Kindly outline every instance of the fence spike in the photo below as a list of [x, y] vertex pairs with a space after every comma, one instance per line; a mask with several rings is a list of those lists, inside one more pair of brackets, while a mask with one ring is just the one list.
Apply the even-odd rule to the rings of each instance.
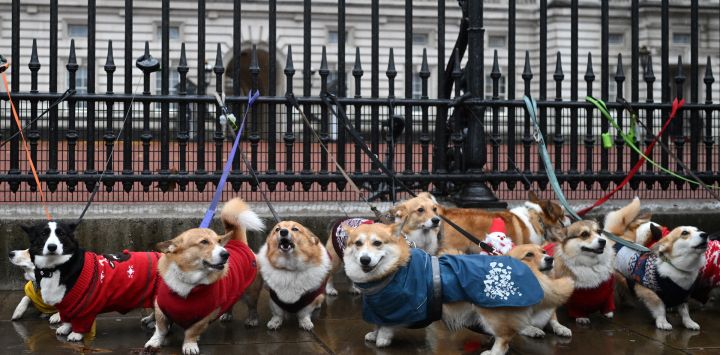
[[37, 47], [37, 42], [35, 38], [33, 40], [31, 57], [28, 66], [31, 71], [37, 71], [40, 69], [41, 65], [38, 58]]
[[364, 72], [361, 65], [360, 55], [360, 51], [359, 47], [356, 47], [355, 60], [352, 72], [352, 75], [357, 78], [362, 76]]
[[423, 54], [421, 66], [419, 73], [420, 78], [426, 78], [430, 76], [430, 73], [427, 58], [427, 52], [426, 48], [423, 48]]
[[564, 74], [562, 68], [561, 56], [561, 52], [557, 50], [556, 57], [556, 66], [555, 71], [553, 75], [554, 80], [557, 81], [562, 81], [564, 78]]
[[651, 82], [655, 81], [655, 78], [653, 68], [652, 56], [648, 53], [647, 66], [644, 75], [644, 80], [647, 82]]
[[70, 50], [68, 61], [66, 66], [67, 70], [73, 72], [78, 70], [79, 66], [78, 66], [76, 58], [75, 45], [74, 39], [71, 39]]
[[213, 72], [217, 75], [219, 75], [223, 74], [225, 70], [223, 64], [221, 45], [219, 42], [217, 45], [216, 58], [215, 63], [213, 68]]
[[529, 55], [529, 51], [526, 50], [525, 55], [525, 60], [524, 69], [522, 75], [523, 80], [528, 80], [532, 79], [533, 75], [531, 68]]
[[397, 74], [396, 67], [395, 69], [394, 53], [393, 48], [390, 48], [388, 65], [386, 73], [387, 77], [391, 79], [394, 78]]
[[625, 76], [623, 66], [622, 58], [622, 54], [618, 52], [618, 62], [616, 71], [615, 76], [615, 80], [619, 82], [621, 82], [625, 80]]
[[257, 74], [261, 71], [260, 70], [258, 63], [257, 53], [256, 46], [254, 43], [251, 50], [251, 60], [250, 64], [249, 69], [252, 74]]
[[680, 54], [678, 57], [677, 72], [675, 77], [675, 81], [678, 82], [683, 82], [686, 78], [686, 76], [684, 74], [682, 61], [682, 57]]
[[593, 70], [592, 60], [592, 56], [591, 52], [588, 52], [588, 57], [586, 71], [584, 77], [586, 81], [594, 81], [595, 77]]
[[290, 44], [288, 47], [288, 52], [286, 61], [286, 65], [284, 71], [284, 72], [287, 76], [291, 76], [294, 75], [295, 71], [293, 62], [292, 53], [292, 47]]
[[181, 53], [179, 63], [177, 69], [177, 71], [181, 73], [185, 73], [189, 72], [189, 68], [187, 62], [185, 45], [184, 41], [181, 45]]
[[705, 84], [712, 84], [714, 81], [714, 79], [711, 67], [711, 57], [707, 55], [707, 60], [706, 69], [703, 80]]
[[494, 50], [493, 63], [493, 64], [490, 75], [493, 80], [494, 81], [500, 78], [501, 74], [499, 66], [498, 52], [496, 48], [496, 50]]
[[108, 44], [108, 51], [105, 65], [104, 66], [104, 70], [109, 73], [111, 73], [115, 71], [116, 70], [116, 66], [114, 62], [113, 53], [112, 41], [110, 40]]
[[327, 62], [326, 47], [324, 44], [322, 47], [321, 62], [319, 70], [319, 75], [321, 76], [325, 75], [325, 76], [329, 75], [328, 63]]

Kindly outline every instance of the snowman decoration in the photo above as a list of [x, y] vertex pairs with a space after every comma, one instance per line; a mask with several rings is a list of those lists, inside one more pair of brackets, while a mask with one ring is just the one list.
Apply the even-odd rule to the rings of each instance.
[[[492, 221], [492, 223], [485, 238], [484, 242], [492, 246], [499, 254], [503, 255], [510, 251], [514, 246], [514, 244], [511, 239], [507, 234], [505, 223], [501, 218], [495, 217]], [[483, 250], [482, 254], [488, 255], [488, 253]]]

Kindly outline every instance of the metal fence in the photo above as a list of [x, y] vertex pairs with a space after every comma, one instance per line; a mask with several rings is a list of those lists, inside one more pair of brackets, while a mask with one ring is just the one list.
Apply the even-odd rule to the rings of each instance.
[[[690, 74], [683, 73], [682, 57], [675, 73], [670, 70], [669, 0], [661, 0], [661, 68], [657, 80], [651, 60], [639, 44], [639, 0], [623, 3], [631, 13], [631, 73], [623, 73], [622, 57], [609, 52], [609, 0], [601, 0], [601, 77], [598, 83], [590, 60], [583, 75], [579, 72], [578, 25], [579, 0], [557, 5], [570, 8], [570, 76], [559, 52], [555, 63], [547, 63], [547, 0], [531, 2], [539, 8], [539, 73], [532, 73], [533, 61], [528, 51], [516, 47], [516, 1], [508, 1], [507, 73], [501, 73], [497, 51], [493, 63], [486, 63], [483, 1], [459, 1], [464, 13], [455, 45], [445, 43], [447, 2], [437, 1], [437, 64], [445, 66], [432, 78], [426, 53], [413, 58], [413, 1], [405, 1], [404, 77], [397, 77], [394, 52], [390, 49], [388, 68], [380, 68], [380, 0], [368, 3], [371, 38], [371, 63], [362, 63], [359, 49], [346, 48], [346, 1], [337, 1], [337, 73], [329, 71], [325, 49], [312, 43], [313, 2], [303, 0], [303, 67], [295, 69], [292, 48], [288, 48], [283, 70], [278, 73], [276, 31], [277, 0], [268, 0], [269, 66], [262, 71], [253, 45], [249, 66], [225, 68], [219, 43], [211, 71], [204, 63], [214, 55], [206, 52], [206, 1], [198, 1], [197, 63], [187, 63], [184, 43], [178, 67], [170, 67], [170, 0], [161, 1], [161, 53], [150, 53], [134, 62], [132, 49], [144, 44], [133, 39], [133, 0], [125, 0], [124, 78], [117, 78], [111, 42], [104, 67], [87, 66], [87, 93], [78, 92], [52, 107], [64, 93], [58, 91], [58, 41], [58, 0], [50, 0], [49, 42], [50, 50], [48, 71], [39, 64], [35, 39], [31, 58], [20, 58], [21, 0], [12, 0], [11, 63], [29, 66], [32, 83], [29, 89], [20, 87], [20, 70], [11, 70], [11, 95], [26, 125], [27, 140], [51, 202], [85, 201], [105, 169], [98, 201], [117, 202], [158, 201], [208, 201], [231, 146], [226, 129], [217, 119], [219, 108], [203, 84], [188, 86], [187, 73], [195, 70], [198, 83], [206, 83], [206, 75], [214, 75], [218, 94], [223, 92], [223, 74], [231, 69], [233, 79], [248, 74], [254, 90], [263, 79], [272, 84], [283, 74], [287, 87], [283, 93], [270, 84], [250, 114], [247, 131], [241, 145], [262, 183], [258, 186], [236, 156], [225, 194], [259, 200], [258, 190], [270, 191], [272, 201], [353, 200], [357, 198], [294, 110], [284, 95], [295, 94], [333, 156], [374, 199], [391, 199], [402, 195], [349, 137], [321, 99], [329, 92], [334, 93], [371, 149], [411, 188], [458, 196], [458, 201], [494, 205], [496, 196], [503, 200], [524, 199], [529, 188], [550, 196], [546, 175], [538, 156], [529, 118], [516, 94], [516, 85], [523, 85], [526, 95], [538, 84], [539, 118], [558, 174], [569, 199], [595, 199], [619, 182], [639, 157], [616, 136], [614, 149], [603, 149], [598, 136], [610, 127], [584, 99], [577, 86], [584, 81], [588, 94], [604, 98], [622, 126], [628, 126], [628, 115], [609, 93], [610, 82], [616, 83], [616, 98], [625, 97], [623, 82], [631, 81], [629, 100], [649, 129], [637, 137], [642, 148], [649, 144], [669, 111], [671, 99], [685, 96], [684, 87], [689, 83], [691, 97], [663, 140], [707, 183], [716, 183], [719, 177], [718, 106], [712, 99], [713, 75], [709, 56], [703, 81], [706, 89], [705, 101], [700, 101], [698, 63], [698, 0], [689, 1], [690, 14]], [[36, 191], [5, 93], [0, 105], [0, 202], [38, 201]], [[618, 196], [622, 199], [637, 195], [646, 198], [710, 198], [703, 190], [673, 179], [647, 163]], [[96, 1], [88, 0], [88, 63], [96, 63]], [[239, 118], [244, 110], [248, 92], [234, 79], [226, 101]], [[234, 57], [241, 57], [241, 1], [227, 5], [236, 20], [232, 32]], [[321, 82], [320, 90], [311, 89], [312, 66], [311, 53], [322, 50], [322, 61], [317, 71]], [[73, 44], [65, 66], [72, 91], [78, 67]], [[682, 172], [666, 153], [656, 148], [651, 156], [667, 167]], [[525, 54], [521, 83], [516, 83], [516, 57]], [[49, 75], [49, 91], [39, 91], [38, 76]], [[96, 88], [96, 72], [107, 75], [107, 88]], [[176, 94], [170, 94], [172, 71], [180, 74]], [[159, 74], [160, 94], [152, 94], [149, 83]], [[142, 92], [133, 80], [133, 71], [143, 71]], [[429, 81], [437, 82], [437, 97], [428, 97]], [[555, 81], [555, 95], [548, 95], [548, 75]], [[395, 81], [404, 79], [404, 93], [395, 92]], [[155, 72], [148, 58], [159, 57], [159, 72]], [[418, 62], [422, 64], [417, 78], [409, 74]], [[388, 92], [380, 94], [380, 80], [387, 80]], [[355, 62], [346, 64], [345, 56], [355, 50]], [[293, 92], [295, 80], [302, 80], [302, 92]], [[413, 99], [413, 83], [421, 88], [421, 96]], [[661, 94], [653, 92], [654, 81], [661, 80]], [[363, 98], [362, 89], [369, 83], [371, 95]], [[608, 73], [611, 63], [618, 63], [615, 75]], [[647, 92], [644, 103], [639, 100], [643, 84]], [[571, 97], [562, 97], [569, 84]], [[49, 106], [48, 115], [36, 119]], [[119, 89], [114, 82], [125, 79]], [[506, 98], [499, 94], [506, 85]], [[487, 71], [492, 84], [485, 82]]]

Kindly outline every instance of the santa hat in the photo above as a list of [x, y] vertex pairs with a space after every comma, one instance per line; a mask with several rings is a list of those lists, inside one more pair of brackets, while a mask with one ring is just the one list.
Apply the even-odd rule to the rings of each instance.
[[512, 240], [507, 236], [507, 232], [506, 228], [505, 223], [501, 218], [497, 217], [492, 220], [492, 222], [485, 239], [485, 243], [490, 244], [494, 248], [501, 254], [505, 254], [511, 250], [514, 246]]

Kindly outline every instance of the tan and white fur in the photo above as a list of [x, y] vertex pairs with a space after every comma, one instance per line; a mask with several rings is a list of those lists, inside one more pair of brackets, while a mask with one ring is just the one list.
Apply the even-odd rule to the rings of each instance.
[[[504, 220], [507, 230], [507, 235], [512, 238], [513, 243], [517, 245], [531, 243], [540, 245], [546, 242], [557, 242], [564, 238], [567, 221], [562, 208], [556, 203], [549, 200], [541, 200], [531, 191], [529, 201], [508, 211], [488, 211], [480, 209], [454, 208], [440, 208], [439, 213], [464, 229], [478, 236], [486, 235], [492, 223], [493, 218], [498, 217]], [[441, 250], [446, 253], [460, 253], [471, 254], [480, 253], [482, 249], [470, 241], [452, 227], [444, 226], [441, 246]]]
[[[275, 291], [280, 301], [290, 304], [296, 302], [305, 294], [322, 287], [329, 274], [331, 267], [330, 256], [318, 237], [301, 224], [293, 221], [282, 221], [271, 230], [257, 256], [261, 274], [266, 287]], [[324, 297], [324, 291], [297, 313], [300, 328], [307, 330], [312, 330], [314, 326], [311, 319], [313, 311], [321, 307]], [[266, 326], [272, 330], [278, 329], [289, 314], [270, 298], [270, 309], [273, 316]]]
[[[606, 238], [602, 236], [599, 225], [595, 221], [583, 220], [571, 224], [567, 229], [567, 237], [555, 247], [555, 277], [569, 277], [573, 279], [576, 288], [592, 289], [598, 286], [609, 279], [614, 273], [613, 263], [614, 259], [614, 253], [611, 245]], [[576, 324], [590, 324], [590, 318], [576, 318]], [[604, 313], [605, 318], [613, 318], [614, 312]]]
[[[348, 276], [354, 283], [361, 283], [379, 281], [392, 276], [395, 271], [408, 264], [410, 257], [410, 248], [405, 239], [398, 235], [399, 224], [389, 225], [374, 224], [370, 225], [362, 225], [355, 229], [350, 230], [347, 247], [345, 253], [345, 269]], [[457, 302], [443, 305], [442, 318], [447, 327], [453, 331], [469, 326], [480, 324], [496, 338], [491, 350], [483, 352], [484, 355], [498, 355], [505, 354], [509, 348], [510, 339], [528, 322], [531, 307], [515, 308], [480, 308], [469, 302]], [[378, 347], [384, 347], [391, 344], [395, 330], [400, 327], [376, 326], [374, 330], [365, 335], [365, 340], [374, 343]]]
[[[196, 228], [188, 230], [171, 240], [157, 244], [159, 249], [164, 253], [158, 263], [158, 272], [170, 289], [182, 297], [187, 296], [194, 287], [200, 285], [209, 285], [219, 280], [227, 274], [227, 265], [221, 270], [205, 267], [204, 262], [215, 265], [221, 262], [220, 254], [225, 250], [222, 246], [232, 239], [247, 244], [247, 230], [260, 231], [264, 229], [263, 221], [241, 200], [237, 198], [227, 202], [221, 212], [221, 220], [225, 228], [226, 234], [218, 235], [210, 229]], [[199, 354], [198, 339], [207, 328], [210, 322], [217, 317], [217, 310], [194, 324], [185, 331], [182, 349], [183, 354]], [[248, 317], [244, 323], [252, 327], [258, 324], [257, 303], [262, 286], [262, 278], [256, 277], [254, 282], [245, 290], [243, 298], [248, 307]], [[145, 345], [145, 349], [156, 349], [162, 346], [169, 330], [169, 320], [155, 301], [155, 315], [156, 325], [154, 335]]]
[[529, 324], [524, 327], [520, 332], [521, 335], [532, 337], [542, 337], [546, 334], [543, 330], [548, 324], [556, 335], [567, 337], [572, 336], [572, 331], [558, 322], [556, 314], [556, 310], [559, 306], [563, 305], [572, 294], [574, 285], [573, 281], [570, 277], [554, 278], [549, 275], [552, 271], [554, 263], [554, 258], [548, 255], [542, 247], [534, 244], [525, 244], [514, 247], [507, 255], [522, 261], [530, 268], [538, 280], [544, 292], [544, 298], [539, 304], [532, 307], [532, 313]]
[[[19, 267], [23, 270], [23, 275], [26, 281], [30, 281], [35, 282], [35, 266], [32, 262], [28, 249], [22, 250], [14, 250], [9, 253], [9, 258], [11, 263]], [[20, 301], [14, 311], [11, 320], [16, 320], [20, 319], [32, 303], [32, 300], [26, 294]], [[57, 324], [61, 321], [59, 312], [54, 312], [49, 318], [49, 324]]]
[[[438, 204], [435, 198], [429, 193], [423, 192], [416, 197], [399, 203], [388, 212], [394, 219], [396, 224], [401, 221], [406, 221], [402, 229], [403, 235], [414, 244], [415, 247], [422, 249], [432, 255], [438, 254], [440, 234], [443, 228], [440, 217], [438, 215]], [[330, 253], [332, 266], [332, 270], [326, 286], [326, 294], [333, 296], [339, 294], [334, 285], [333, 276], [342, 266], [343, 261], [337, 254], [332, 244], [333, 232], [332, 230], [326, 244], [326, 249]], [[351, 285], [350, 292], [354, 294], [358, 294], [361, 292], [355, 287]]]

